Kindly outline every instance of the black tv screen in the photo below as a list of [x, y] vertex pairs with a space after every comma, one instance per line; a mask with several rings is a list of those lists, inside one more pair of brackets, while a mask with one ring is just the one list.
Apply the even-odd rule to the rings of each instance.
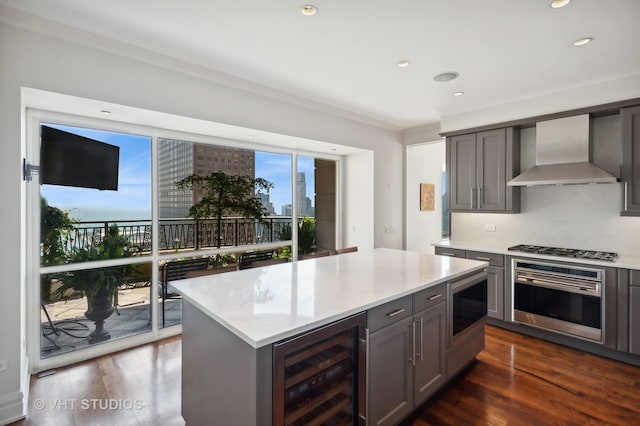
[[47, 184], [87, 188], [93, 188], [101, 190], [118, 190], [119, 147], [50, 127], [41, 125], [40, 167], [40, 184]]

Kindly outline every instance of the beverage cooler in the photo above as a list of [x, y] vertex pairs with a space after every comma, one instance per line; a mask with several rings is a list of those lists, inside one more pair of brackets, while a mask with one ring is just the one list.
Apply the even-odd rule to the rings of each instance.
[[275, 344], [273, 350], [274, 375], [273, 380], [273, 425], [355, 425], [364, 424], [365, 404], [365, 374], [366, 356], [364, 343], [365, 339], [365, 314], [361, 313], [332, 324]]

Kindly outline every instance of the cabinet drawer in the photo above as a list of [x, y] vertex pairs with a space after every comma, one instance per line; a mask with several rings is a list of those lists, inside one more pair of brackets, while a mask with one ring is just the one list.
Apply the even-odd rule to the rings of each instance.
[[393, 301], [371, 309], [367, 311], [367, 326], [371, 332], [380, 329], [397, 321], [412, 315], [412, 305], [413, 299], [412, 294]]
[[466, 251], [462, 249], [457, 249], [446, 247], [440, 247], [436, 246], [435, 249], [435, 254], [438, 255], [443, 255], [447, 256], [454, 257], [466, 258]]
[[504, 267], [504, 256], [500, 254], [475, 251], [467, 251], [467, 258], [470, 259], [489, 262], [490, 266]]
[[640, 286], [640, 270], [631, 270], [630, 273], [630, 284], [634, 286]]
[[435, 305], [445, 300], [447, 296], [446, 288], [446, 284], [441, 284], [418, 292], [413, 295], [413, 300], [414, 312], [417, 312]]

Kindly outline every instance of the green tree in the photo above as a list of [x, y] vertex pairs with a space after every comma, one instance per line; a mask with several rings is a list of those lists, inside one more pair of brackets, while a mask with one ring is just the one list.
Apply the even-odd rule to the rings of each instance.
[[[307, 254], [315, 252], [316, 246], [315, 219], [312, 217], [302, 217], [298, 224], [298, 252], [301, 254]], [[279, 240], [288, 240], [292, 239], [292, 233], [290, 224], [285, 224], [282, 228], [279, 234]]]
[[261, 189], [268, 192], [274, 185], [263, 178], [254, 178], [244, 175], [238, 176], [226, 174], [222, 172], [214, 172], [207, 176], [194, 174], [175, 183], [179, 189], [191, 189], [198, 188], [202, 190], [204, 194], [200, 201], [192, 206], [189, 210], [189, 216], [195, 219], [197, 228], [202, 219], [211, 218], [215, 220], [217, 233], [216, 244], [217, 248], [221, 248], [222, 242], [221, 230], [222, 226], [222, 220], [225, 216], [238, 215], [247, 218], [258, 219], [262, 224], [267, 213], [260, 200], [254, 194]]

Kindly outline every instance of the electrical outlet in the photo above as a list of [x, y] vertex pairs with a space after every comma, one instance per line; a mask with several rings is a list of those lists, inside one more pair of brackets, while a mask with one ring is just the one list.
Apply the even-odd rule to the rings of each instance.
[[485, 224], [485, 231], [488, 232], [495, 232], [496, 230], [496, 225], [494, 224]]
[[8, 360], [5, 359], [1, 359], [0, 362], [0, 371], [3, 371], [8, 369]]

